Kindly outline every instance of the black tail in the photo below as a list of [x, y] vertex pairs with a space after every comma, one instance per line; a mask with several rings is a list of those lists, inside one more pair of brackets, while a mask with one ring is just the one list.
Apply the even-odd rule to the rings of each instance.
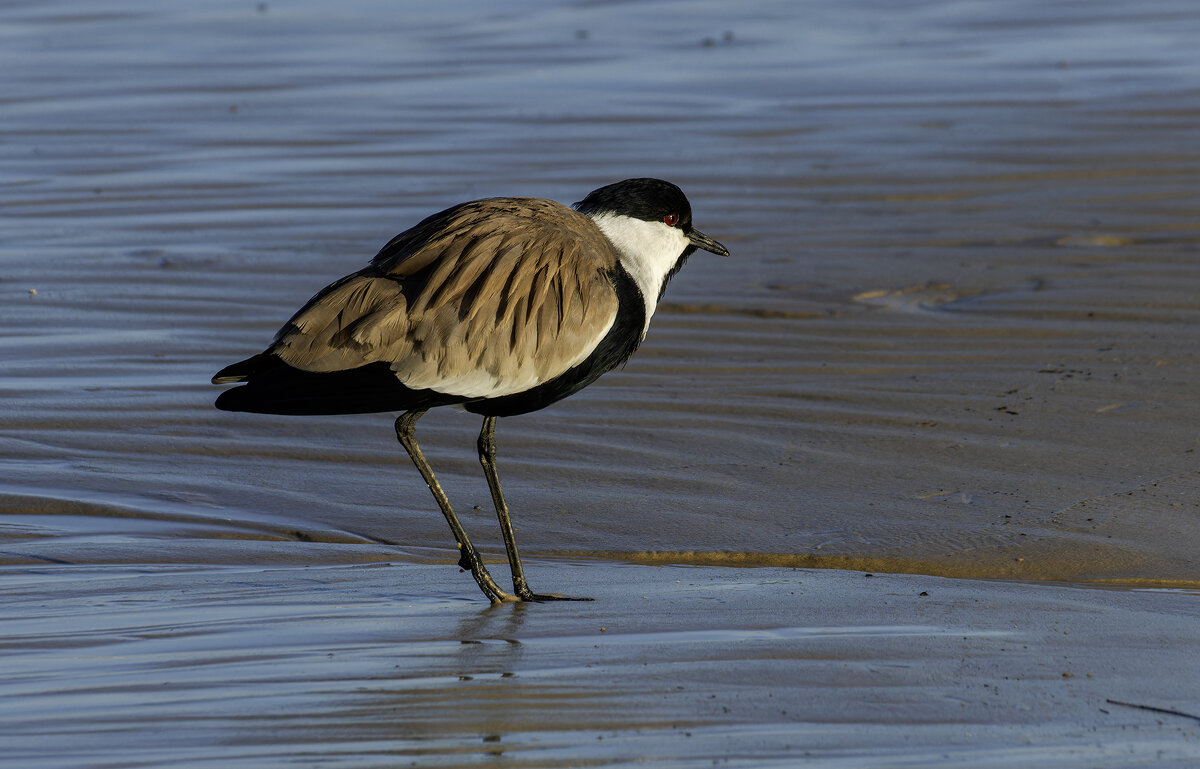
[[401, 384], [386, 363], [378, 362], [354, 369], [332, 372], [309, 372], [294, 368], [272, 354], [263, 353], [224, 368], [213, 377], [213, 383], [246, 382], [241, 386], [227, 390], [217, 398], [216, 408], [226, 411], [292, 415], [349, 414], [400, 411], [464, 402], [468, 399], [427, 390], [414, 390]]

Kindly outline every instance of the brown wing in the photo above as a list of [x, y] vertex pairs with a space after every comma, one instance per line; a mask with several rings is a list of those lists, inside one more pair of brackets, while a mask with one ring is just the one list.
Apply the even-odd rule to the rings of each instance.
[[612, 248], [590, 219], [560, 204], [538, 199], [498, 198], [463, 204], [428, 219], [392, 240], [365, 270], [337, 281], [317, 295], [281, 330], [271, 350], [291, 366], [308, 371], [338, 371], [384, 360], [405, 386], [470, 397], [493, 397], [520, 392], [561, 374], [590, 355], [612, 324], [618, 304], [609, 276], [616, 263]]

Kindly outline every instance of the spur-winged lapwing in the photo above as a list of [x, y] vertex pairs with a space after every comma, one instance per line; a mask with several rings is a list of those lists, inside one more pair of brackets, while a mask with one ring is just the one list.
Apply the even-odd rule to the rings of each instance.
[[[653, 178], [624, 180], [593, 191], [573, 208], [538, 198], [493, 198], [464, 203], [433, 215], [389, 241], [367, 267], [322, 289], [282, 327], [266, 351], [220, 370], [212, 379], [214, 384], [245, 383], [221, 394], [215, 405], [222, 410], [278, 414], [338, 414], [404, 411], [395, 424], [396, 434], [432, 492], [452, 530], [460, 550], [459, 566], [470, 571], [491, 602], [556, 598], [534, 594], [527, 586], [496, 469], [495, 418], [536, 411], [579, 390], [627, 360], [641, 343], [666, 284], [697, 248], [727, 257], [727, 248], [693, 228], [690, 204], [678, 186]], [[415, 423], [429, 408], [455, 404], [485, 417], [478, 441], [479, 456], [497, 511], [513, 577], [514, 595], [502, 590], [490, 576], [414, 438]]]

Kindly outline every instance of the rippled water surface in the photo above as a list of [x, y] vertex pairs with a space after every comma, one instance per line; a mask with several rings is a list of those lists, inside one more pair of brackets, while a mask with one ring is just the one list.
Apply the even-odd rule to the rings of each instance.
[[[241, 637], [241, 614], [204, 626], [203, 612], [225, 604], [243, 574], [285, 570], [279, 608], [257, 588], [238, 595], [257, 622], [291, 621], [305, 633], [336, 633], [341, 614], [294, 570], [319, 569], [419, 603], [404, 619], [358, 606], [352, 635], [399, 620], [443, 641], [472, 635], [427, 619], [478, 600], [430, 496], [394, 439], [390, 415], [293, 418], [218, 413], [211, 373], [264, 347], [283, 320], [318, 288], [362, 266], [389, 237], [448, 204], [489, 195], [535, 195], [572, 203], [597, 186], [634, 175], [670, 178], [690, 195], [697, 226], [731, 248], [729, 260], [698, 253], [673, 281], [642, 349], [626, 367], [549, 410], [499, 422], [500, 467], [535, 589], [558, 590], [561, 578], [589, 592], [578, 562], [602, 571], [622, 563], [827, 567], [946, 576], [1185, 586], [1200, 583], [1200, 411], [1194, 382], [1200, 365], [1200, 46], [1200, 10], [1191, 1], [1109, 2], [763, 3], [613, 2], [424, 5], [376, 2], [85, 2], [45, 0], [0, 8], [0, 574], [21, 597], [3, 604], [38, 660], [78, 646], [80, 657], [48, 665], [65, 682], [90, 658], [118, 676], [123, 665], [100, 652], [110, 640], [156, 637], [158, 621], [129, 620], [121, 606], [168, 611], [182, 589], [196, 644], [172, 647], [137, 694], [125, 728], [153, 705], [162, 670], [189, 671], [194, 651], [222, 669], [268, 662]], [[474, 449], [477, 417], [442, 409], [423, 418], [418, 435], [475, 540], [491, 554], [502, 552]], [[113, 703], [100, 683], [72, 706], [81, 714]], [[269, 707], [289, 712], [297, 702], [283, 689]], [[270, 748], [240, 756], [269, 765]], [[370, 564], [400, 564], [381, 580]], [[662, 729], [693, 710], [665, 714]]]

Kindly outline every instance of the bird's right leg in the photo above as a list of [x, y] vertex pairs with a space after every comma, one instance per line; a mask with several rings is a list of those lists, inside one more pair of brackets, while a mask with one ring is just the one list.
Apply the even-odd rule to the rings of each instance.
[[469, 539], [447, 497], [415, 439], [415, 423], [426, 412], [424, 408], [403, 413], [395, 422], [397, 438], [404, 447], [433, 494], [453, 533], [460, 551], [460, 566], [470, 570], [483, 593], [494, 603], [520, 600], [499, 587], [487, 571], [481, 558]]
[[528, 586], [517, 547], [509, 513], [499, 481], [496, 466], [496, 455], [497, 449], [495, 437], [496, 416], [487, 416], [484, 420], [478, 442], [479, 457], [488, 483], [498, 517], [509, 560], [513, 580], [514, 592], [524, 601], [534, 601], [536, 597]]
[[487, 416], [484, 420], [478, 442], [479, 457], [495, 505], [511, 568], [515, 594], [523, 601], [548, 601], [571, 600], [590, 601], [590, 598], [575, 598], [554, 594], [534, 594], [528, 586], [515, 540], [509, 513], [498, 477], [496, 462], [497, 449], [495, 435], [496, 416]]

